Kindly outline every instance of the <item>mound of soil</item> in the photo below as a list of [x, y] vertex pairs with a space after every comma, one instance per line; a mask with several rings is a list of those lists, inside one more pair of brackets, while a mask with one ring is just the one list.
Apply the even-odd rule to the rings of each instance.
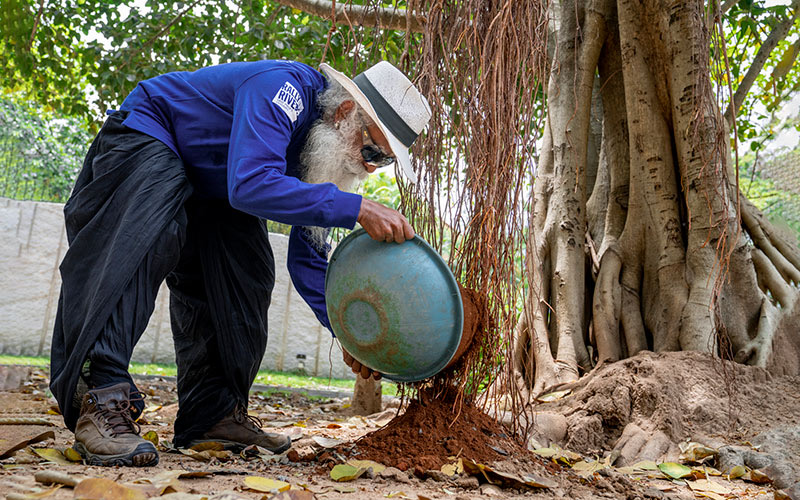
[[632, 439], [642, 441], [637, 452], [633, 444], [628, 445], [630, 459], [643, 458], [642, 453], [650, 453], [652, 459], [677, 453], [677, 443], [689, 439], [710, 444], [748, 440], [769, 429], [791, 427], [800, 424], [800, 377], [792, 376], [775, 377], [763, 369], [719, 360], [698, 352], [643, 352], [631, 358], [599, 367], [574, 385], [574, 393], [557, 402], [540, 404], [534, 409], [538, 412], [560, 415], [566, 419], [566, 433], [560, 444], [568, 449], [586, 454], [600, 453], [616, 448], [620, 450]]
[[472, 405], [465, 402], [459, 406], [451, 394], [435, 398], [422, 396], [422, 398], [411, 401], [405, 412], [394, 419], [386, 426], [357, 440], [354, 455], [361, 459], [368, 459], [403, 470], [418, 468], [422, 470], [434, 470], [454, 461], [451, 457], [465, 457], [480, 463], [492, 463], [527, 451], [511, 438], [511, 434], [493, 419]]

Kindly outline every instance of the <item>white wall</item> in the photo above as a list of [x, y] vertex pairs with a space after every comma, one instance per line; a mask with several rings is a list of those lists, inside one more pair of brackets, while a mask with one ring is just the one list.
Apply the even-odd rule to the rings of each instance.
[[[58, 266], [67, 248], [63, 216], [63, 204], [12, 200], [0, 197], [0, 353], [7, 354], [37, 356], [48, 355], [61, 281]], [[298, 366], [297, 354], [305, 354], [304, 364], [307, 373], [324, 377], [352, 378], [352, 372], [342, 363], [341, 352], [328, 331], [320, 325], [313, 313], [293, 288], [285, 264], [289, 237], [278, 234], [269, 234], [276, 265], [276, 280], [269, 312], [269, 341], [261, 368], [292, 372]], [[169, 299], [167, 286], [162, 284], [154, 313], [144, 334], [134, 352], [133, 360], [140, 362], [174, 363], [174, 352], [171, 335], [168, 305]]]

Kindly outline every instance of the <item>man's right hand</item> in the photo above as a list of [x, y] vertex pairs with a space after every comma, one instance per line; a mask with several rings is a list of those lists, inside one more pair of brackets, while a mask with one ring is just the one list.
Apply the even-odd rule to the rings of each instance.
[[395, 210], [373, 201], [362, 197], [362, 201], [359, 214], [357, 220], [366, 231], [370, 237], [377, 241], [394, 242], [401, 243], [406, 240], [412, 239], [415, 234], [413, 229], [404, 216]]

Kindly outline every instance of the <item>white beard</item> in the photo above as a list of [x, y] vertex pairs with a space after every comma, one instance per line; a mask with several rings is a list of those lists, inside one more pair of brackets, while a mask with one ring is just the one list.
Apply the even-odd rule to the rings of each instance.
[[[353, 148], [350, 139], [361, 125], [356, 113], [352, 113], [348, 118], [339, 122], [339, 129], [327, 122], [320, 120], [313, 124], [309, 131], [305, 145], [300, 156], [300, 162], [303, 167], [302, 181], [315, 184], [330, 182], [334, 184], [342, 191], [354, 192], [358, 186], [368, 175], [363, 165], [360, 150]], [[315, 226], [305, 226], [305, 230], [312, 244], [319, 250], [325, 251], [325, 246], [329, 229]]]

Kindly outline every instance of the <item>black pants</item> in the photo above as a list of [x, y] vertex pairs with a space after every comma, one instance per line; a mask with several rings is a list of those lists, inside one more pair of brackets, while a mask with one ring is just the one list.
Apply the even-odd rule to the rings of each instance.
[[249, 389], [260, 365], [267, 343], [267, 315], [274, 279], [274, 262], [265, 225], [259, 218], [232, 209], [226, 202], [191, 198], [192, 189], [180, 159], [161, 142], [121, 125], [124, 113], [111, 115], [92, 145], [65, 210], [69, 248], [61, 265], [62, 287], [51, 352], [51, 388], [60, 405], [67, 426], [74, 431], [82, 395], [88, 387], [102, 387], [126, 381], [136, 390], [127, 370], [134, 347], [144, 331], [154, 308], [157, 290], [166, 277], [171, 293], [170, 309], [178, 372], [179, 413], [175, 424], [175, 445], [183, 445], [207, 430], [239, 404], [246, 405]]

